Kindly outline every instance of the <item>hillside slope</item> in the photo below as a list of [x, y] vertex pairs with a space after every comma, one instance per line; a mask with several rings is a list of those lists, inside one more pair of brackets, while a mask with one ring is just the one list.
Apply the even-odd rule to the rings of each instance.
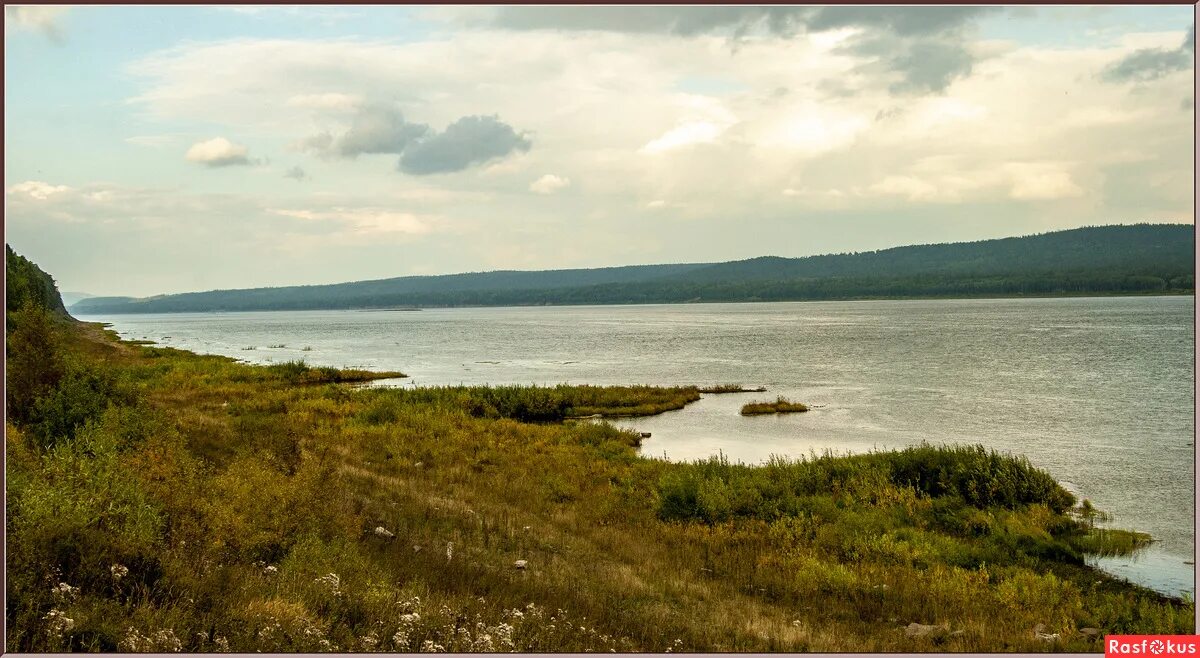
[[28, 304], [62, 315], [67, 315], [66, 310], [54, 279], [35, 264], [17, 253], [6, 243], [6, 309], [10, 314]]
[[589, 270], [513, 271], [401, 278], [327, 285], [211, 291], [142, 298], [93, 298], [80, 301], [71, 310], [82, 314], [372, 308], [404, 306], [457, 306], [655, 303], [702, 301], [774, 301], [898, 297], [1186, 292], [1194, 290], [1194, 225], [1141, 225], [1082, 228], [1030, 236], [961, 243], [907, 246], [868, 252], [793, 258], [765, 257], [723, 263], [616, 267]]

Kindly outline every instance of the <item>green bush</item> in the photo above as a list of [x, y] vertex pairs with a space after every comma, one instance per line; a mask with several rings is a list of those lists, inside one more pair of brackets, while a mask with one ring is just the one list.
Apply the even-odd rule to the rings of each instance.
[[43, 308], [28, 302], [18, 310], [8, 312], [9, 329], [6, 334], [6, 407], [8, 419], [20, 426], [28, 422], [33, 414], [35, 402], [49, 391], [58, 386], [66, 369], [63, 359], [57, 319]]
[[29, 423], [31, 436], [43, 447], [50, 447], [60, 441], [74, 438], [78, 430], [88, 423], [99, 418], [102, 413], [112, 405], [132, 405], [138, 400], [135, 390], [128, 380], [119, 376], [110, 369], [101, 368], [75, 360], [69, 360], [57, 385], [46, 392], [35, 401]]

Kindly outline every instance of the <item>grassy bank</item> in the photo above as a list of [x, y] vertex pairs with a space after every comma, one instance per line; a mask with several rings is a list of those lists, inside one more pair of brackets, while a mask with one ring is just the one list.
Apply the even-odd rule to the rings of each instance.
[[[699, 397], [698, 389], [637, 387], [357, 388], [345, 383], [374, 375], [288, 364], [264, 367], [170, 349], [122, 343], [97, 326], [72, 324], [31, 307], [16, 314], [8, 334], [8, 650], [257, 651], [488, 651], [750, 651], [1101, 650], [1100, 640], [1078, 632], [1091, 626], [1107, 633], [1192, 633], [1194, 607], [1112, 579], [1083, 565], [1084, 554], [1131, 550], [1138, 540], [1117, 532], [1097, 533], [1072, 510], [1072, 496], [1026, 461], [970, 447], [927, 447], [849, 457], [826, 455], [750, 468], [719, 459], [678, 465], [637, 456], [636, 435], [602, 423], [557, 423], [572, 416], [656, 413]], [[948, 625], [945, 632], [909, 636], [903, 629], [909, 624]], [[1040, 624], [1057, 639], [1038, 639], [1032, 630]]]

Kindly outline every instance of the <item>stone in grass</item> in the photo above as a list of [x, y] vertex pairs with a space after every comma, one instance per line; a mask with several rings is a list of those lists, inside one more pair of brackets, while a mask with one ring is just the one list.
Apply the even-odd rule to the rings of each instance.
[[377, 526], [373, 532], [376, 536], [386, 539], [393, 539], [395, 535], [382, 526]]
[[519, 570], [525, 570], [527, 567], [527, 561], [523, 559], [519, 559], [514, 562], [514, 567]]
[[1053, 642], [1059, 640], [1061, 634], [1057, 633], [1045, 633], [1046, 627], [1044, 624], [1039, 623], [1034, 627], [1033, 632], [1035, 638], [1045, 642]]
[[904, 630], [906, 636], [911, 637], [923, 637], [933, 635], [939, 635], [948, 633], [950, 628], [949, 624], [933, 625], [922, 624], [915, 622], [908, 625]]

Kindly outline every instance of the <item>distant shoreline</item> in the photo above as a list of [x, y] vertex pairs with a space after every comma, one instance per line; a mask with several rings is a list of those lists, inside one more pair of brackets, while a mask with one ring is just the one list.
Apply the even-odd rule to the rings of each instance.
[[571, 303], [509, 304], [484, 305], [480, 304], [428, 305], [398, 308], [356, 307], [315, 307], [280, 309], [215, 309], [179, 311], [175, 310], [115, 310], [99, 312], [85, 312], [78, 315], [89, 317], [100, 317], [112, 315], [149, 315], [288, 312], [343, 311], [368, 312], [411, 311], [455, 309], [504, 308], [556, 308], [579, 307], [652, 306], [690, 306], [710, 304], [806, 303], [868, 302], [873, 301], [925, 301], [1033, 299], [1159, 297], [1195, 297], [1194, 290], [1179, 291], [1117, 291], [1109, 293], [1092, 292], [1080, 293], [955, 295], [893, 296], [865, 296], [840, 298], [764, 300], [760, 299], [671, 301]]

